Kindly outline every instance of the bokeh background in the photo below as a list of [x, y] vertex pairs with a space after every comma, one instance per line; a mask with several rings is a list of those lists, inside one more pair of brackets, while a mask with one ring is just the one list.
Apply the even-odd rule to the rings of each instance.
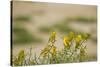
[[38, 2], [24, 1], [13, 1], [12, 4], [12, 20], [13, 18], [12, 25], [12, 36], [13, 34], [12, 43], [12, 49], [13, 55], [17, 55], [20, 50], [24, 50], [28, 51], [32, 46], [33, 50], [33, 54], [35, 53], [39, 54], [40, 50], [45, 46], [52, 31], [56, 31], [57, 33], [57, 40], [56, 45], [58, 49], [62, 49], [63, 45], [62, 41], [60, 37], [62, 37], [62, 35], [67, 35], [67, 33], [71, 31], [76, 32], [85, 33], [89, 33], [91, 34], [91, 38], [89, 39], [87, 43], [85, 43], [87, 46], [87, 53], [90, 59], [90, 61], [94, 61], [97, 60], [97, 6], [93, 5], [85, 5], [73, 4], [69, 4], [51, 3]]

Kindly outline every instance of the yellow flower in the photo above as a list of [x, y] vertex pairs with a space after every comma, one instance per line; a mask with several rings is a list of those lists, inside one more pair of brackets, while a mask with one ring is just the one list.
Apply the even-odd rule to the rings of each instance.
[[70, 32], [69, 35], [69, 40], [71, 41], [74, 37], [74, 32]]
[[46, 47], [41, 51], [40, 56], [45, 56], [49, 51], [51, 47], [50, 45], [46, 45]]
[[18, 59], [21, 60], [23, 60], [25, 56], [25, 54], [24, 50], [21, 50], [18, 55]]
[[52, 33], [50, 37], [48, 42], [55, 42], [56, 34], [56, 32], [52, 32]]
[[24, 50], [21, 50], [18, 55], [18, 60], [19, 64], [22, 64], [24, 59], [25, 59], [25, 54]]
[[56, 47], [54, 46], [52, 46], [51, 50], [52, 56], [55, 56], [57, 51], [56, 52]]
[[77, 35], [75, 39], [75, 47], [76, 49], [79, 45], [82, 39], [82, 36], [81, 35]]
[[83, 37], [86, 41], [90, 36], [90, 34], [88, 33], [86, 34], [84, 34]]
[[82, 37], [81, 35], [77, 35], [75, 39], [75, 41], [78, 45], [81, 41]]
[[69, 41], [68, 37], [64, 37], [63, 40], [64, 45], [65, 47], [69, 47]]

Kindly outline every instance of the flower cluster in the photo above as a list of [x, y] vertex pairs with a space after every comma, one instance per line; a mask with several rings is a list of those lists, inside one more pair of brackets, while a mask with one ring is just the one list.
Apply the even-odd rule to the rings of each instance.
[[34, 58], [33, 58], [26, 63], [24, 63], [28, 60], [25, 60], [26, 54], [25, 56], [25, 51], [23, 51], [23, 50], [19, 52], [18, 56], [14, 59], [13, 64], [14, 65], [24, 65], [22, 64], [26, 65], [30, 65], [41, 64], [49, 64], [62, 63], [77, 62], [87, 61], [86, 45], [84, 44], [88, 39], [90, 36], [91, 35], [87, 33], [85, 34], [80, 34], [72, 32], [69, 32], [66, 36], [65, 35], [62, 39], [63, 44], [61, 45], [65, 48], [62, 48], [62, 50], [58, 50], [55, 44], [57, 35], [56, 32], [52, 32], [46, 45], [41, 51], [39, 56], [36, 56], [35, 54]]

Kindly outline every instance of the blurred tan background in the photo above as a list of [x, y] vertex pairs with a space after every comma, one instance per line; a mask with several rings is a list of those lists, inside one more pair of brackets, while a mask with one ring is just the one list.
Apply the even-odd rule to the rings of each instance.
[[12, 20], [13, 26], [13, 45], [13, 55], [16, 55], [20, 50], [25, 49], [27, 52], [31, 46], [33, 49], [33, 54], [35, 51], [38, 55], [40, 51], [44, 46], [45, 46], [52, 31], [56, 31], [58, 36], [57, 39], [58, 41], [56, 43], [57, 48], [61, 49], [63, 46], [63, 45], [62, 41], [60, 37], [63, 35], [68, 35], [66, 34], [70, 31], [84, 33], [89, 33], [91, 34], [91, 38], [89, 39], [87, 43], [85, 43], [87, 46], [87, 54], [90, 56], [91, 60], [96, 60], [97, 52], [97, 18], [97, 6], [91, 5], [86, 5], [68, 4], [50, 3], [37, 2], [25, 1], [13, 1], [12, 10], [12, 14], [13, 22]]

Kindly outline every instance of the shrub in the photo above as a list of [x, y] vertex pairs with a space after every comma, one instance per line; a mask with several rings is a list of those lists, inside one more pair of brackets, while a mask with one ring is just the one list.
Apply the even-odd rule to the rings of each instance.
[[23, 65], [35, 65], [39, 64], [37, 65], [44, 64], [53, 64], [62, 63], [66, 63], [79, 62], [88, 61], [87, 56], [86, 49], [87, 49], [85, 44], [83, 43], [87, 41], [90, 36], [91, 35], [87, 33], [85, 34], [76, 34], [73, 32], [69, 32], [68, 35], [63, 37], [62, 39], [63, 43], [62, 46], [63, 44], [63, 48], [62, 50], [58, 50], [56, 46], [55, 45], [56, 40], [57, 42], [56, 38], [57, 36], [56, 32], [52, 32], [52, 34], [50, 36], [46, 46], [45, 46], [43, 50], [42, 49], [39, 56], [35, 56], [37, 55], [35, 53], [33, 57], [31, 50], [33, 49], [31, 47], [28, 56], [25, 52], [25, 50], [20, 51], [18, 55], [19, 56], [14, 57], [12, 61], [12, 62], [14, 66], [18, 65], [16, 66]]

